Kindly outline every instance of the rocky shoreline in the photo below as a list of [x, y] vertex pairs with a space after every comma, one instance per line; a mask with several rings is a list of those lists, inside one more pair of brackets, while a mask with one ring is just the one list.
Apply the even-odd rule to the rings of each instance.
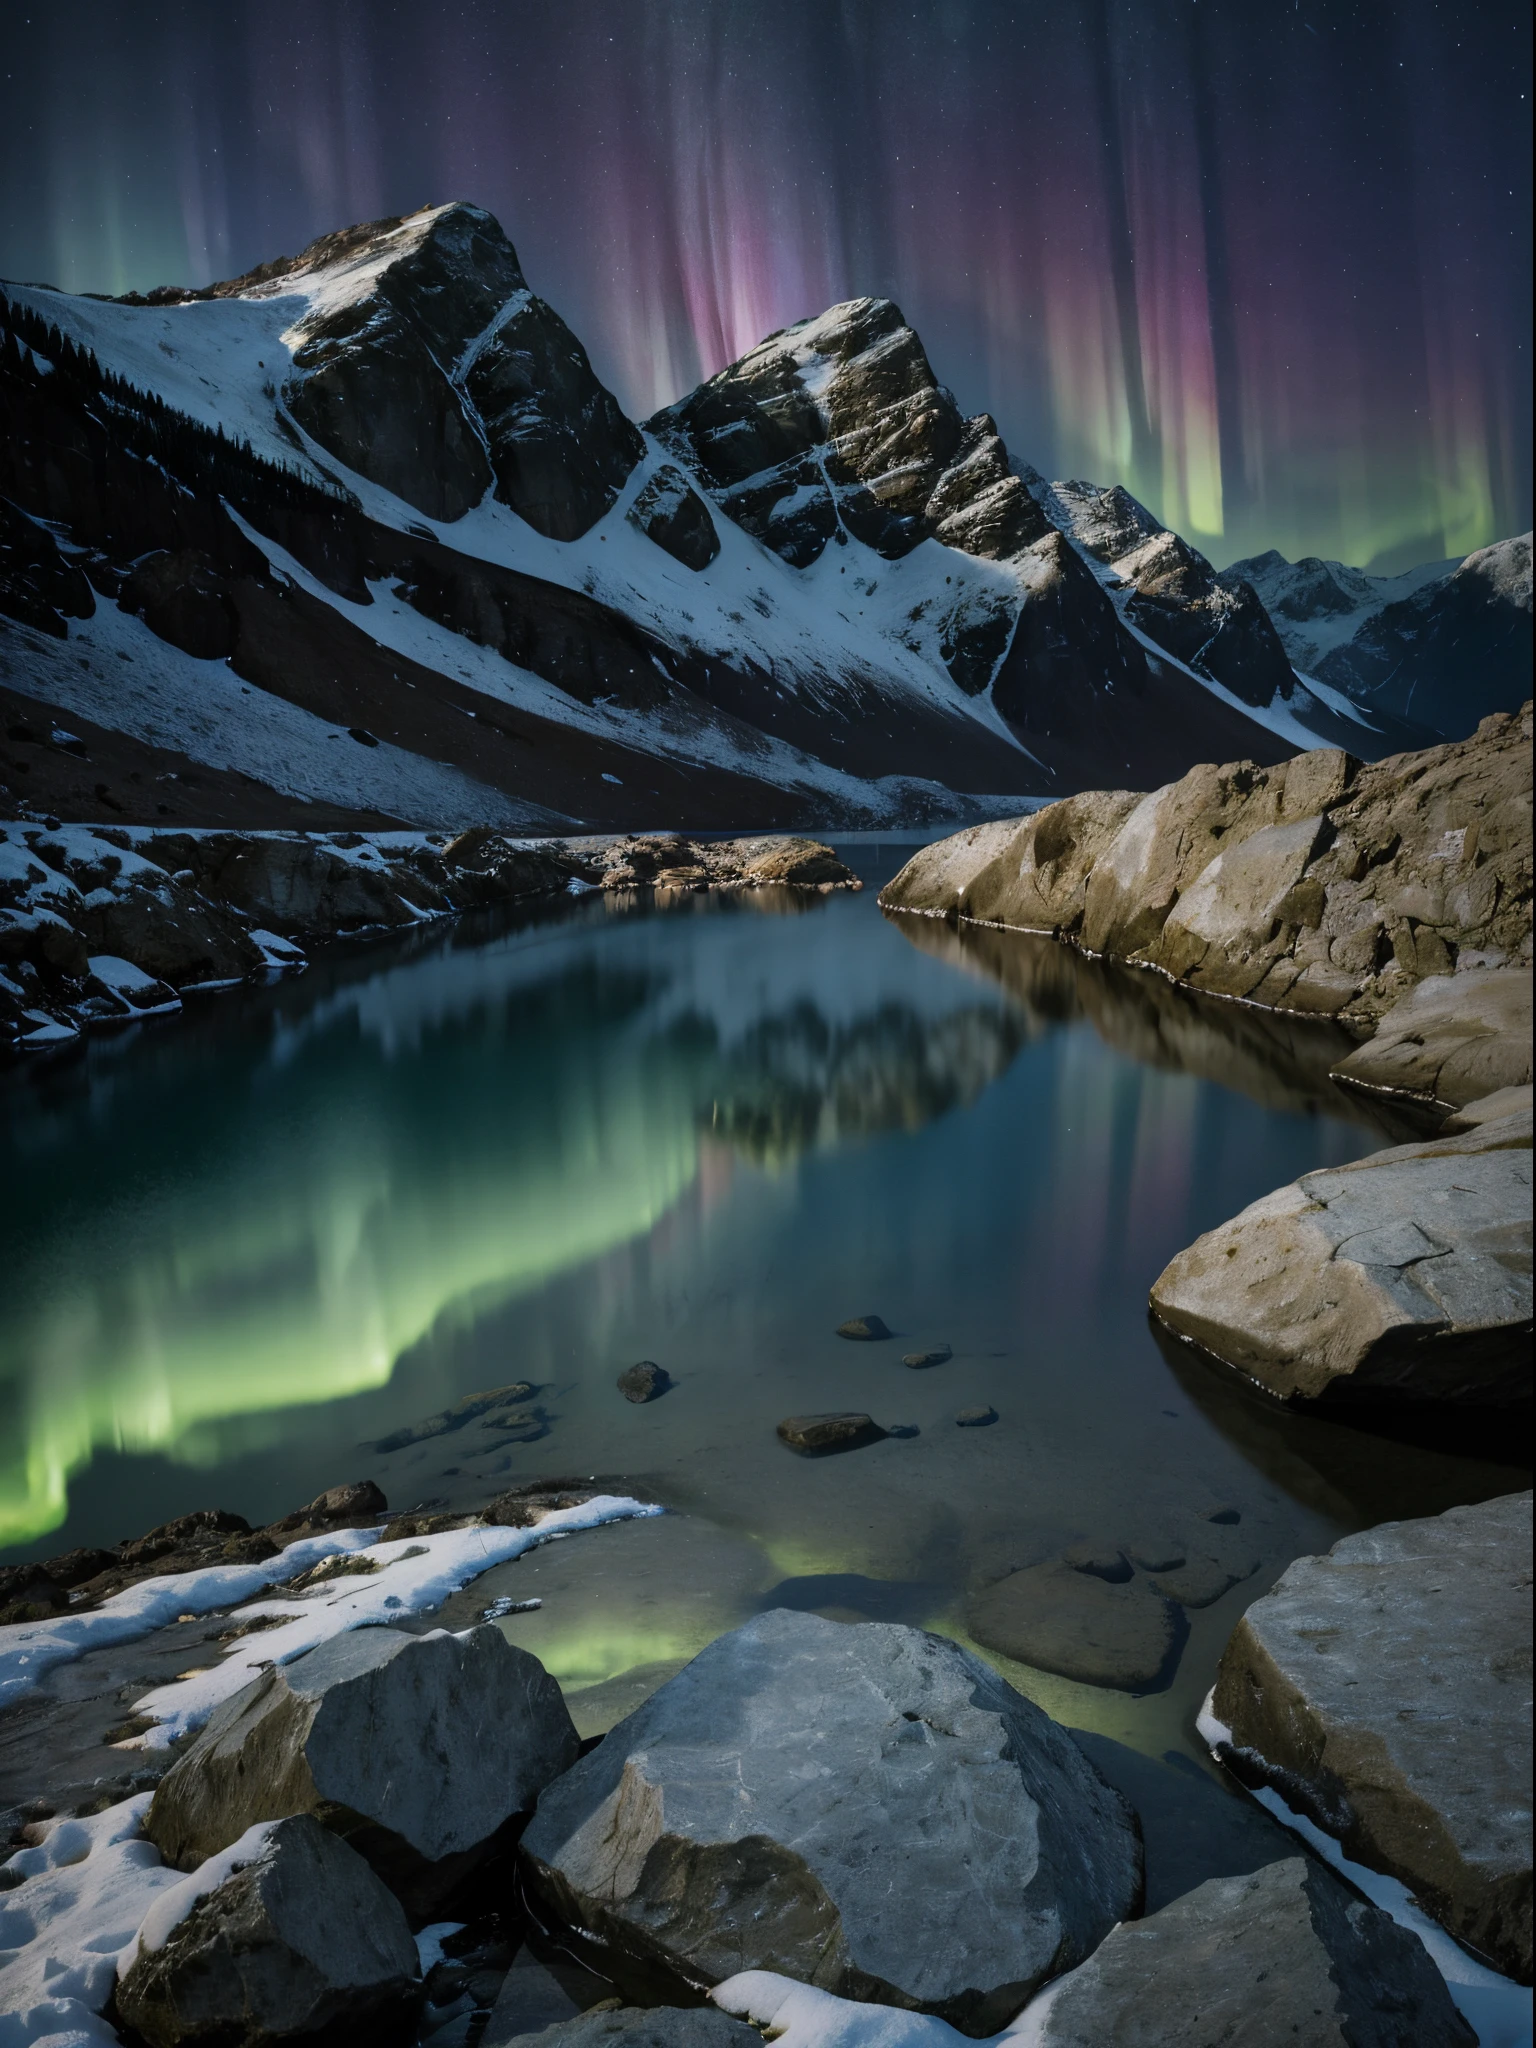
[[586, 890], [857, 890], [862, 884], [827, 846], [787, 835], [699, 841], [678, 834], [614, 835], [565, 840], [517, 839], [481, 826], [450, 834], [412, 831], [310, 833], [199, 831], [61, 824], [0, 823], [0, 1058], [66, 1046], [88, 1029], [176, 1013], [184, 996], [303, 969], [313, 942], [404, 929], [460, 913]]
[[880, 894], [886, 912], [1035, 933], [1157, 973], [1181, 987], [1295, 1020], [1324, 1019], [1348, 1026], [1362, 1041], [1329, 1065], [1329, 1080], [1412, 1112], [1437, 1136], [1280, 1189], [1178, 1255], [1151, 1289], [1151, 1310], [1174, 1333], [1289, 1402], [1528, 1409], [1531, 1399], [1530, 1211], [1532, 958], [1531, 704], [1484, 721], [1470, 740], [1365, 765], [1333, 748], [1297, 756], [1276, 768], [1204, 766], [1155, 793], [1087, 792], [1024, 819], [977, 827], [923, 849]]
[[[655, 1507], [552, 1481], [467, 1514], [391, 1516], [374, 1484], [340, 1486], [260, 1532], [210, 1510], [120, 1547], [71, 1604], [105, 1619], [149, 1595], [216, 1630], [220, 1654], [148, 1695], [137, 1723], [109, 1732], [132, 1771], [94, 1786], [61, 1780], [7, 1816], [0, 1995], [31, 2043], [147, 2042], [151, 2048], [274, 2048], [277, 2042], [499, 2044], [549, 2030], [548, 2048], [730, 2048], [752, 2024], [813, 2048], [877, 2048], [895, 2024], [921, 2048], [997, 2034], [1056, 2045], [1120, 2041], [1216, 2048], [1252, 2021], [1256, 1977], [1277, 2038], [1469, 2045], [1479, 2037], [1461, 2010], [1508, 2015], [1530, 1979], [1529, 1698], [1518, 1669], [1528, 1633], [1530, 1494], [1349, 1538], [1325, 1558], [1300, 1558], [1232, 1633], [1210, 1711], [1218, 1759], [1242, 1782], [1316, 1820], [1350, 1859], [1344, 1878], [1298, 1847], [1242, 1877], [1211, 1879], [1143, 1917], [1141, 1823], [1076, 1740], [959, 1644], [915, 1628], [773, 1609], [720, 1637], [602, 1737], [580, 1741], [559, 1686], [488, 1618], [455, 1634], [430, 1623], [446, 1592], [528, 1546]], [[1400, 1879], [1453, 1940], [1431, 1961], [1410, 1914], [1386, 1911], [1347, 1880], [1353, 1870]], [[1440, 1704], [1481, 1702], [1449, 1749]], [[276, 1572], [254, 1600], [227, 1573]], [[27, 1625], [13, 1619], [0, 1644], [13, 1653]]]

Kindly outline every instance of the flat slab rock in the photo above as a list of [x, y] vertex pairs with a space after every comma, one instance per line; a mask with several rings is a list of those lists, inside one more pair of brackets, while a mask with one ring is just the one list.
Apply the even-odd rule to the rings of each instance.
[[1153, 1915], [1115, 1929], [1090, 1959], [1038, 1998], [1025, 2021], [1030, 2048], [1271, 2048], [1326, 2048], [1475, 2048], [1476, 2036], [1456, 2008], [1421, 1943], [1378, 1908], [1356, 1897], [1320, 1863], [1296, 1857], [1245, 1876], [1210, 1880]]
[[[1187, 1513], [1156, 1543], [1126, 1545], [1084, 1542], [1045, 1562], [1017, 1569], [972, 1594], [966, 1606], [967, 1627], [979, 1643], [1018, 1662], [1080, 1682], [1137, 1693], [1161, 1690], [1171, 1682], [1189, 1632], [1183, 1609], [1207, 1607], [1256, 1570], [1262, 1558], [1249, 1540], [1226, 1521]], [[1235, 1510], [1219, 1509], [1217, 1514], [1237, 1520]]]
[[[361, 1857], [314, 1818], [302, 1814], [276, 1822], [246, 1860], [231, 1858], [229, 1871], [210, 1871], [158, 1899], [140, 1936], [136, 1956], [117, 1989], [117, 2013], [152, 2048], [261, 2047], [300, 2036], [404, 2043], [413, 2031], [408, 1995], [419, 1977], [418, 1957], [404, 1912]], [[223, 1878], [197, 1898], [194, 1885], [211, 1877]]]
[[702, 1989], [745, 1970], [773, 1970], [839, 1994], [938, 2014], [969, 2033], [988, 2034], [1009, 2020], [1039, 1983], [1082, 1959], [1140, 1901], [1141, 1847], [1133, 1816], [1061, 1728], [955, 1643], [891, 1624], [848, 1625], [778, 1609], [717, 1640], [544, 1793], [520, 1846], [527, 1877], [547, 1908], [607, 1947], [606, 1973], [647, 1965]]
[[1426, 1519], [1388, 1524], [1342, 1540], [1327, 1555], [1299, 1558], [1243, 1617], [1223, 1654], [1213, 1708], [1231, 1732], [1238, 1772], [1269, 1779], [1285, 1799], [1337, 1835], [1351, 1859], [1399, 1879], [1449, 1931], [1526, 1984], [1532, 1973], [1532, 1768], [1531, 1645], [1532, 1495], [1527, 1491]]
[[511, 1645], [498, 1629], [487, 1624], [460, 1635], [367, 1628], [339, 1635], [282, 1668], [270, 1670], [225, 1703], [158, 1786], [144, 1828], [169, 1862], [187, 1870], [224, 1849], [257, 1822], [310, 1811], [349, 1839], [413, 1909], [426, 1911], [513, 1814], [531, 1809], [542, 1787], [574, 1760], [580, 1745], [558, 1687], [535, 1657]]
[[1018, 1571], [973, 1596], [966, 1606], [967, 1627], [979, 1643], [1019, 1662], [1085, 1683], [1138, 1693], [1158, 1690], [1170, 1682], [1189, 1629], [1180, 1608], [1139, 1575], [1118, 1585], [1055, 1560]]
[[1249, 1206], [1176, 1257], [1153, 1285], [1150, 1304], [1164, 1323], [1285, 1399], [1444, 1401], [1481, 1405], [1516, 1405], [1531, 1400], [1531, 1119], [1529, 1111], [1484, 1123], [1452, 1137], [1392, 1148], [1349, 1165], [1317, 1171]]

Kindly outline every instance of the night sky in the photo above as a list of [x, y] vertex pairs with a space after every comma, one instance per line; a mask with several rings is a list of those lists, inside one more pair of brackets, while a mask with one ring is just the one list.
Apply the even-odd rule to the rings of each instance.
[[337, 226], [457, 196], [489, 206], [513, 236], [532, 284], [570, 320], [628, 409], [643, 416], [772, 330], [858, 292], [895, 296], [964, 407], [994, 411], [1011, 449], [1050, 474], [1124, 482], [1220, 562], [1270, 545], [1388, 568], [1466, 550], [1530, 526], [1530, 11], [1527, 5], [1327, 5], [1287, 0], [514, 0], [463, 5], [356, 0], [185, 0], [181, 6], [7, 3], [0, 52], [0, 275], [106, 292], [229, 276]]

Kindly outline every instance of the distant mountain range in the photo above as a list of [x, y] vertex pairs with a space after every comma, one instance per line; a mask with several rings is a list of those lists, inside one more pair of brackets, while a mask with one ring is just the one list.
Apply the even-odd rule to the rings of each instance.
[[1377, 577], [1337, 562], [1310, 557], [1293, 564], [1274, 551], [1233, 564], [1227, 573], [1247, 580], [1263, 600], [1291, 660], [1309, 681], [1343, 691], [1365, 708], [1425, 724], [1438, 738], [1462, 738], [1489, 713], [1514, 709], [1530, 694], [1533, 652], [1531, 534], [1489, 546], [1463, 559], [1427, 564], [1393, 577]]
[[[25, 815], [242, 824], [487, 823], [523, 827], [850, 825], [977, 816], [1089, 784], [1147, 787], [1205, 758], [1273, 760], [1324, 741], [1373, 756], [1471, 726], [1511, 664], [1490, 673], [1486, 648], [1530, 644], [1529, 541], [1522, 585], [1498, 549], [1381, 599], [1357, 571], [1269, 556], [1220, 572], [1121, 489], [1048, 482], [1008, 454], [989, 416], [963, 417], [894, 304], [857, 299], [777, 334], [642, 426], [628, 419], [561, 318], [529, 289], [510, 241], [484, 210], [460, 203], [342, 231], [226, 284], [109, 299], [0, 286], [0, 801]], [[1478, 674], [1454, 681], [1469, 619], [1483, 635]], [[1439, 663], [1404, 691], [1392, 648]], [[1352, 637], [1326, 639], [1344, 597], [1361, 613]]]

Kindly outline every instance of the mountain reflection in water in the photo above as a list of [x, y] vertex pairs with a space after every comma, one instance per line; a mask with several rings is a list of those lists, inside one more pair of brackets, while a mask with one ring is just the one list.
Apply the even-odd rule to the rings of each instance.
[[[2, 1080], [7, 1314], [0, 1328], [0, 1544], [37, 1554], [120, 1536], [214, 1502], [265, 1520], [339, 1480], [372, 1474], [399, 1507], [560, 1473], [623, 1475], [731, 1532], [778, 1582], [931, 1588], [934, 1623], [977, 1577], [1111, 1520], [1122, 1536], [1213, 1493], [1240, 1498], [1268, 1560], [1330, 1540], [1354, 1519], [1347, 1486], [1275, 1488], [1239, 1437], [1186, 1400], [1145, 1327], [1146, 1286], [1181, 1243], [1296, 1173], [1383, 1142], [1326, 1083], [1326, 1034], [1210, 1005], [1040, 943], [880, 916], [871, 886], [860, 896], [595, 897], [330, 954], [299, 981], [241, 994]], [[361, 1450], [478, 1388], [532, 1382], [545, 1434], [508, 1445], [479, 1424], [387, 1454]], [[773, 1431], [787, 1413], [862, 1408], [899, 1433], [849, 1458], [810, 1464], [784, 1452]], [[674, 1390], [644, 1409], [618, 1397], [615, 1373], [644, 1355], [666, 1365]], [[880, 1311], [903, 1341], [849, 1346], [831, 1334], [845, 1316]], [[900, 1353], [935, 1346], [954, 1354], [940, 1370], [905, 1372]], [[1480, 1482], [1448, 1464], [1433, 1479], [1440, 1505]], [[1002, 1416], [995, 1429], [956, 1430], [955, 1412], [985, 1403]], [[900, 857], [860, 848], [867, 883], [878, 885]]]

